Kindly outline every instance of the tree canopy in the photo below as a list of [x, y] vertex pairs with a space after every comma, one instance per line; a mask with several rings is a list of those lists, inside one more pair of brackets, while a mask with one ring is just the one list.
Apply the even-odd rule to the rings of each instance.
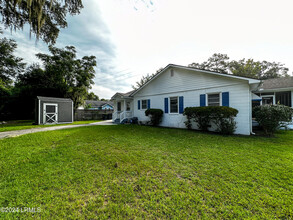
[[23, 29], [25, 24], [29, 24], [30, 28], [30, 32], [36, 35], [37, 39], [41, 38], [46, 43], [54, 44], [58, 36], [60, 29], [67, 27], [66, 15], [68, 14], [73, 15], [78, 14], [83, 7], [82, 0], [0, 0], [0, 13], [2, 18], [2, 22], [5, 28], [15, 29]]
[[49, 78], [54, 83], [56, 87], [61, 89], [64, 93], [64, 97], [71, 98], [74, 102], [74, 109], [83, 104], [84, 99], [85, 99], [92, 84], [94, 84], [93, 79], [95, 76], [96, 57], [94, 56], [85, 56], [81, 59], [76, 59], [76, 51], [74, 46], [68, 46], [63, 49], [57, 48], [58, 47], [49, 46], [49, 50], [52, 55], [44, 54], [40, 53], [36, 55], [43, 63], [45, 70], [46, 74]]
[[25, 65], [26, 64], [21, 61], [24, 59], [15, 56], [13, 53], [14, 53], [17, 46], [16, 42], [13, 40], [5, 38], [0, 38], [0, 84], [4, 87], [10, 86], [12, 82], [14, 77], [18, 74], [24, 70]]
[[87, 100], [91, 100], [98, 101], [99, 99], [99, 97], [93, 92], [89, 92], [91, 93], [88, 93], [86, 98]]
[[282, 77], [288, 76], [289, 69], [282, 64], [278, 62], [259, 61], [255, 61], [252, 59], [246, 59], [244, 58], [238, 61], [234, 60], [230, 61], [230, 59], [227, 54], [214, 53], [208, 60], [201, 63], [193, 63], [188, 65], [189, 67], [198, 68], [196, 69], [206, 70], [235, 75], [259, 79], [266, 79]]
[[207, 70], [222, 73], [228, 73], [229, 61], [229, 57], [225, 54], [216, 53], [212, 55], [213, 56], [207, 59], [209, 60], [202, 62], [204, 63], [195, 63], [195, 62], [188, 65], [189, 67], [198, 68], [196, 69]]

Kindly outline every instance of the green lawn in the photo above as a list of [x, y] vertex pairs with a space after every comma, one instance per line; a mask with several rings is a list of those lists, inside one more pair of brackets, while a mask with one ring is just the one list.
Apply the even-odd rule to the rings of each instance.
[[34, 121], [32, 120], [19, 120], [17, 121], [9, 121], [5, 124], [0, 124], [0, 132], [18, 130], [20, 130], [34, 128], [46, 127], [55, 126], [69, 125], [82, 124], [86, 124], [96, 122], [102, 121], [100, 120], [94, 120], [80, 121], [76, 121], [72, 123], [66, 124], [62, 124], [44, 125], [33, 125]]
[[246, 218], [261, 219], [293, 219], [293, 132], [287, 131], [279, 132], [275, 138], [231, 136], [226, 137], [185, 130], [128, 125], [95, 126], [37, 133], [0, 140], [0, 207], [41, 207], [41, 213], [0, 213], [0, 217], [52, 219], [132, 219], [136, 218], [167, 219], [242, 219]]

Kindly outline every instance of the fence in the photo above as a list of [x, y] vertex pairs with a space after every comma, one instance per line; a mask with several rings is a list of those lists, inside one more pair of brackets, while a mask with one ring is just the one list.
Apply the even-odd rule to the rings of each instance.
[[82, 109], [77, 109], [75, 112], [74, 116], [74, 120], [76, 121], [89, 120], [101, 120], [112, 119], [112, 116], [113, 110], [94, 110]]

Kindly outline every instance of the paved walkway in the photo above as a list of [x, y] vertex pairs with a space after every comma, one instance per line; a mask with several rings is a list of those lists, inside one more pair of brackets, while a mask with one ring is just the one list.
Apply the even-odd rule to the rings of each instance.
[[87, 126], [106, 125], [116, 125], [112, 123], [112, 120], [107, 120], [105, 121], [97, 122], [88, 124], [72, 125], [57, 126], [40, 128], [34, 128], [22, 130], [8, 131], [4, 132], [0, 132], [0, 139], [6, 138], [9, 137], [14, 137], [26, 134], [39, 132], [46, 131], [58, 130], [72, 128], [83, 127]]

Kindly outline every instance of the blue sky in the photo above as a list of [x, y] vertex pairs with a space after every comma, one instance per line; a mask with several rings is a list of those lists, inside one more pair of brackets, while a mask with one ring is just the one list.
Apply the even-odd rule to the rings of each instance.
[[[263, 0], [249, 0], [245, 1], [225, 0], [221, 1], [213, 0], [200, 1], [196, 0], [96, 0], [86, 0], [81, 14], [73, 17], [68, 16], [68, 28], [61, 30], [56, 46], [61, 47], [72, 45], [77, 48], [78, 56], [91, 55], [96, 55], [98, 65], [96, 71], [95, 84], [92, 89], [100, 97], [109, 98], [116, 92], [126, 92], [131, 90], [131, 85], [148, 73], [152, 73], [170, 63], [185, 65], [194, 62], [202, 62], [215, 53], [226, 53], [231, 59], [252, 58], [256, 60], [274, 61], [283, 63], [293, 71], [293, 32], [292, 25], [293, 21], [292, 2], [288, 0], [273, 1]], [[34, 38], [30, 39], [26, 27], [23, 31], [12, 32], [4, 31], [7, 37], [16, 39], [18, 44], [17, 55], [23, 57], [27, 63], [38, 62], [34, 55], [39, 52], [47, 52], [47, 45], [40, 41], [36, 43]]]

